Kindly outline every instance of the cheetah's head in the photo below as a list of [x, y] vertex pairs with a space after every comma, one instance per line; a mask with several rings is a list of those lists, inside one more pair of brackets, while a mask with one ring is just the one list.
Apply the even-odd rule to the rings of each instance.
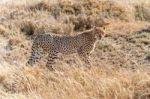
[[105, 34], [104, 30], [100, 29], [102, 28], [94, 27], [93, 30], [94, 34], [96, 39], [99, 40], [105, 36]]

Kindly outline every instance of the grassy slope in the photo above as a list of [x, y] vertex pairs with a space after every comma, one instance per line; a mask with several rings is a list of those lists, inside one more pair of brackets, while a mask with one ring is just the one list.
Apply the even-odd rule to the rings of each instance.
[[[150, 61], [150, 51], [150, 33], [147, 31], [140, 31], [150, 26], [149, 11], [149, 0], [141, 0], [137, 2], [137, 0], [111, 0], [113, 1], [102, 0], [102, 2], [98, 2], [97, 0], [86, 0], [88, 1], [81, 0], [80, 3], [73, 0], [61, 0], [58, 6], [58, 1], [53, 2], [51, 0], [40, 3], [28, 0], [21, 2], [18, 0], [13, 1], [13, 6], [10, 4], [2, 4], [0, 12], [1, 15], [0, 20], [0, 48], [1, 46], [0, 55], [0, 98], [5, 99], [42, 99], [59, 98], [68, 99], [72, 98], [77, 99], [83, 98], [87, 99], [89, 98], [112, 99], [136, 99], [138, 98], [143, 99], [150, 98]], [[92, 61], [93, 66], [91, 70], [87, 70], [78, 57], [74, 55], [64, 57], [55, 65], [56, 72], [49, 72], [44, 67], [44, 61], [32, 68], [24, 66], [29, 54], [32, 43], [32, 39], [37, 34], [51, 31], [55, 33], [62, 34], [72, 35], [76, 34], [80, 31], [86, 30], [90, 28], [94, 25], [101, 26], [107, 22], [111, 23], [106, 27], [107, 37], [97, 44], [95, 51], [91, 54], [90, 58]], [[125, 3], [128, 4], [126, 7]]]

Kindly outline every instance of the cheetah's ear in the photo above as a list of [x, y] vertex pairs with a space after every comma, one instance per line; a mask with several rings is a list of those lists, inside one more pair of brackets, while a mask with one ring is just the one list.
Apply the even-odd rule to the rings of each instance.
[[104, 30], [107, 28], [105, 27], [101, 28]]
[[105, 30], [106, 28], [110, 23], [108, 21], [107, 23], [103, 24], [102, 29]]
[[96, 29], [96, 25], [95, 27], [94, 25], [92, 31], [93, 29], [93, 33], [95, 33]]
[[93, 26], [93, 29], [96, 29], [96, 26]]
[[96, 30], [96, 26], [93, 26], [93, 30], [95, 31]]

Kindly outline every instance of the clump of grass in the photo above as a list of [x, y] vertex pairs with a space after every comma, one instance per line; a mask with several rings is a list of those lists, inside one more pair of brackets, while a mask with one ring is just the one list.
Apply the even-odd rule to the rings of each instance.
[[101, 43], [100, 45], [99, 43], [98, 49], [102, 50], [104, 52], [110, 51], [109, 52], [116, 50], [115, 47], [109, 44], [108, 45], [105, 41], [105, 44]]
[[36, 27], [34, 23], [30, 21], [26, 21], [22, 23], [21, 26], [20, 30], [21, 32], [25, 32], [27, 36], [28, 35], [29, 36], [34, 34], [35, 33], [35, 29]]
[[94, 26], [100, 27], [104, 27], [109, 24], [109, 23], [104, 20], [103, 18], [92, 15], [90, 16], [83, 15], [79, 15], [77, 16], [70, 16], [69, 18], [69, 22], [73, 24], [74, 26], [74, 31], [82, 31], [90, 29]]
[[[75, 3], [64, 1], [66, 2], [61, 2], [62, 8], [61, 8], [63, 12], [64, 13], [68, 11], [69, 12], [72, 14], [77, 15], [81, 14], [90, 15], [99, 15], [103, 17], [112, 18], [117, 18], [122, 20], [126, 20], [127, 18], [127, 14], [128, 14], [125, 8], [122, 7], [119, 3], [112, 1], [106, 1], [88, 0], [86, 1], [81, 1], [81, 3], [77, 3], [76, 1]], [[80, 10], [78, 9], [76, 12], [76, 7], [79, 8], [80, 8]], [[64, 10], [66, 11], [63, 11]]]
[[29, 9], [37, 11], [35, 10], [44, 10], [51, 11], [51, 7], [48, 2], [44, 1], [42, 1], [37, 3], [36, 3], [30, 6], [29, 5]]
[[139, 33], [135, 33], [133, 34], [129, 37], [126, 39], [130, 42], [135, 43], [139, 44], [137, 43], [142, 43], [146, 45], [150, 44], [150, 39], [149, 41], [150, 37], [150, 34], [146, 32], [141, 32]]
[[84, 14], [88, 16], [91, 15], [99, 15], [103, 17], [110, 18], [115, 18], [123, 20], [127, 20], [128, 18], [128, 13], [126, 9], [122, 7], [123, 6], [118, 3], [114, 1], [101, 1], [93, 0], [95, 1], [91, 0], [83, 1], [77, 2], [79, 1], [60, 0], [62, 1], [58, 1], [57, 3], [51, 4], [48, 2], [43, 1], [32, 6], [30, 6], [30, 9], [43, 10], [45, 10], [51, 12], [52, 16], [53, 14], [56, 19], [59, 16], [67, 14], [68, 15], [73, 15], [78, 16], [76, 15]]
[[32, 37], [37, 35], [40, 34], [47, 32], [49, 30], [50, 30], [52, 29], [48, 26], [50, 25], [44, 24], [42, 24], [42, 21], [38, 21], [28, 20], [24, 20], [24, 21], [20, 23], [20, 32], [22, 32], [28, 37]]
[[139, 5], [140, 4], [136, 5], [135, 6], [135, 17], [137, 20], [141, 20], [148, 21], [150, 22], [150, 12], [149, 8], [150, 10], [150, 5], [143, 4]]
[[67, 0], [63, 0], [59, 2], [60, 9], [61, 13], [71, 15], [69, 14], [74, 15], [78, 15], [83, 13], [83, 11], [82, 0], [79, 4], [79, 2], [75, 2], [74, 0], [74, 2]]
[[10, 47], [15, 46], [16, 46], [23, 40], [20, 40], [16, 38], [13, 38], [9, 40], [8, 43]]

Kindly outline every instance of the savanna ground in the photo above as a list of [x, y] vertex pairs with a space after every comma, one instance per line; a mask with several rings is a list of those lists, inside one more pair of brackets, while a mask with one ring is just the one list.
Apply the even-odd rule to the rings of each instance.
[[[150, 99], [150, 22], [150, 0], [44, 0], [1, 0], [0, 3], [0, 71], [0, 99]], [[64, 56], [60, 58], [55, 67], [56, 72], [51, 72], [44, 68], [45, 60], [33, 67], [26, 67], [25, 64], [29, 56], [33, 38], [37, 35], [41, 33], [53, 32], [59, 34], [70, 35], [74, 35], [82, 31], [92, 28], [94, 26], [101, 27], [105, 26], [107, 35], [96, 45], [96, 50], [89, 56], [93, 65], [91, 69], [89, 70], [83, 65], [77, 55]]]

